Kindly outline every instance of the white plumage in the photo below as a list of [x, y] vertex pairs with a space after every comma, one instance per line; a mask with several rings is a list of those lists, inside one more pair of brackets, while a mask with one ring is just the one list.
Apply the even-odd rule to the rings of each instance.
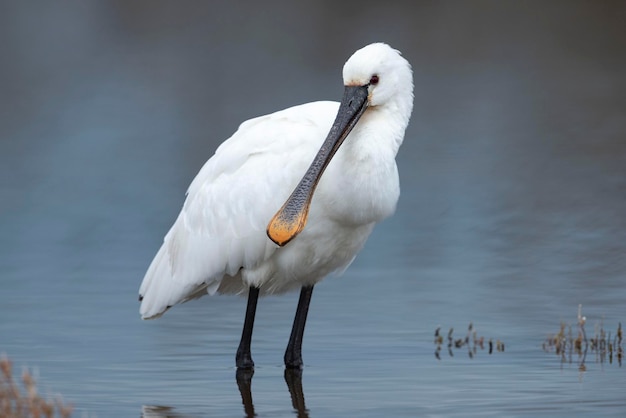
[[234, 134], [222, 144], [202, 168], [189, 187], [183, 208], [150, 266], [140, 287], [141, 315], [144, 319], [158, 317], [171, 306], [208, 293], [245, 293], [250, 286], [259, 287], [261, 294], [278, 293], [316, 283], [330, 273], [346, 268], [364, 244], [375, 224], [393, 213], [399, 196], [399, 183], [395, 158], [412, 111], [413, 87], [410, 65], [400, 54], [385, 44], [371, 44], [356, 52], [344, 66], [344, 85], [368, 87], [366, 109], [333, 158], [319, 180], [304, 229], [282, 248], [268, 238], [266, 231], [269, 222], [301, 180], [329, 132], [339, 108], [338, 102], [316, 102], [294, 107], [244, 122]]

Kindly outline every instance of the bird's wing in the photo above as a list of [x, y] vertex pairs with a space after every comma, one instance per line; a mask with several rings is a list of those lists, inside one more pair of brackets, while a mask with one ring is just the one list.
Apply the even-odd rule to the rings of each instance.
[[254, 268], [271, 256], [278, 248], [265, 236], [267, 223], [284, 202], [306, 170], [330, 127], [337, 104], [333, 102], [317, 102], [288, 109], [244, 122], [235, 134], [220, 146], [213, 157], [207, 161], [190, 185], [183, 208], [150, 266], [140, 287], [141, 313], [143, 318], [157, 317], [173, 305], [207, 293], [215, 293], [223, 277], [236, 275], [241, 268]]

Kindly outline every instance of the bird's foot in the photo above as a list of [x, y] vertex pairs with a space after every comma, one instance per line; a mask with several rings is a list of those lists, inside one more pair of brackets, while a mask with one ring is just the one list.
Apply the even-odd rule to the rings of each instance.
[[289, 369], [302, 369], [303, 367], [303, 363], [301, 353], [286, 352], [284, 358], [284, 363], [286, 368]]
[[252, 360], [251, 353], [249, 352], [239, 352], [238, 350], [236, 357], [236, 363], [237, 369], [252, 370], [254, 369], [254, 361]]

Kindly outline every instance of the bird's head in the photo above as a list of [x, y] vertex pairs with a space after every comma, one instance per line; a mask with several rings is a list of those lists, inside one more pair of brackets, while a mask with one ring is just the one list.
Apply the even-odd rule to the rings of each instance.
[[368, 108], [372, 110], [382, 108], [389, 110], [388, 115], [400, 116], [408, 123], [413, 104], [413, 85], [411, 67], [398, 51], [383, 43], [373, 43], [355, 52], [344, 65], [343, 74], [345, 89], [336, 118], [324, 143], [304, 176], [289, 198], [268, 224], [267, 233], [270, 239], [280, 246], [287, 245], [305, 226], [312, 197], [318, 182], [325, 169], [345, 139]]
[[344, 86], [349, 87], [360, 87], [367, 90], [367, 107], [384, 106], [392, 103], [400, 108], [408, 108], [408, 113], [412, 109], [413, 97], [413, 80], [411, 67], [407, 60], [403, 58], [400, 52], [383, 43], [373, 43], [358, 50], [348, 59], [343, 68]]

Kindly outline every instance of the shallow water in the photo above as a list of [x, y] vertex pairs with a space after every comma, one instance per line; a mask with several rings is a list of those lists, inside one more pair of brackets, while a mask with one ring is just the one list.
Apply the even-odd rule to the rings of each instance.
[[[345, 33], [342, 16], [355, 9], [308, 4], [262, 10], [215, 9], [205, 6], [174, 10], [162, 3], [88, 4], [72, 9], [22, 4], [5, 5], [2, 44], [7, 50], [1, 69], [0, 178], [0, 347], [18, 366], [36, 367], [43, 392], [60, 393], [76, 406], [77, 416], [214, 417], [257, 416], [625, 416], [625, 366], [588, 352], [583, 372], [577, 354], [565, 361], [541, 348], [547, 336], [558, 331], [561, 320], [573, 325], [581, 303], [589, 337], [600, 322], [613, 334], [626, 317], [626, 68], [622, 6], [571, 2], [528, 7], [485, 2], [453, 8], [430, 2], [391, 7], [373, 17], [355, 10], [364, 27]], [[303, 348], [305, 367], [301, 376], [284, 376], [282, 361], [298, 294], [260, 299], [251, 350], [257, 367], [248, 392], [244, 379], [237, 383], [234, 359], [245, 311], [245, 300], [237, 297], [209, 297], [174, 308], [158, 321], [140, 321], [136, 292], [145, 270], [182, 203], [185, 188], [202, 164], [243, 119], [305, 101], [337, 98], [341, 93], [339, 66], [356, 47], [380, 38], [401, 49], [414, 66], [416, 87], [415, 114], [398, 158], [403, 192], [396, 215], [378, 226], [361, 254], [343, 276], [329, 278], [315, 288]], [[478, 349], [472, 358], [465, 347], [435, 356], [434, 331], [440, 326], [444, 337], [452, 326], [456, 338], [463, 338], [471, 320], [479, 336], [504, 342], [504, 353]]]

